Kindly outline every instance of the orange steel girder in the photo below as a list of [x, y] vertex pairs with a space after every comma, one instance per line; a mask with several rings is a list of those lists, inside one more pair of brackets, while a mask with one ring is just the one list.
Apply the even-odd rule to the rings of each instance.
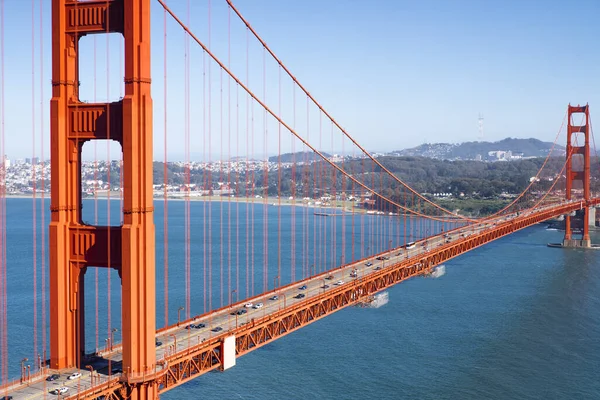
[[[84, 331], [83, 276], [88, 266], [117, 268], [122, 282], [122, 318], [123, 368], [131, 385], [126, 395], [132, 399], [157, 397], [155, 378], [144, 379], [155, 371], [155, 237], [153, 219], [152, 178], [152, 114], [150, 56], [150, 0], [52, 0], [53, 40], [51, 120], [51, 221], [49, 229], [50, 243], [51, 367], [58, 369], [80, 366], [84, 346]], [[123, 225], [115, 227], [90, 226], [83, 224], [81, 217], [81, 148], [86, 141], [110, 138], [120, 143], [123, 151]], [[83, 104], [79, 98], [79, 72], [78, 68], [79, 40], [84, 34], [123, 33], [125, 47], [125, 96], [119, 103]]]
[[[583, 201], [590, 201], [590, 141], [589, 118], [589, 106], [574, 106], [568, 105], [568, 112], [567, 139], [566, 154], [567, 158], [566, 169], [566, 199], [571, 201], [572, 195], [573, 181], [581, 181], [583, 186]], [[589, 230], [589, 207], [584, 208], [582, 240], [586, 241], [590, 241]], [[571, 215], [566, 215], [565, 220], [565, 241], [572, 239]], [[583, 155], [583, 170], [575, 170], [573, 166], [573, 155], [578, 154]], [[572, 115], [575, 113], [584, 113], [586, 122], [582, 125], [572, 125]], [[579, 146], [572, 145], [572, 136], [577, 133], [583, 133], [584, 137], [584, 144]]]

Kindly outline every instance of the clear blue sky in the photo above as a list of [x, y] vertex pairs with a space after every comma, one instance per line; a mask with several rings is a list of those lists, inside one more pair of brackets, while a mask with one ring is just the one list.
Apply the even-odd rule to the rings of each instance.
[[[315, 0], [293, 1], [269, 0], [238, 0], [234, 3], [295, 75], [356, 140], [372, 151], [395, 150], [433, 142], [457, 142], [477, 140], [479, 112], [484, 115], [485, 140], [497, 140], [507, 137], [533, 137], [550, 142], [554, 139], [568, 103], [589, 103], [593, 117], [600, 108], [600, 52], [596, 38], [600, 37], [600, 2], [593, 0], [573, 2], [545, 0], [409, 0]], [[4, 0], [5, 14], [4, 78], [6, 147], [5, 152], [10, 159], [30, 157], [32, 153], [32, 15], [31, 2], [22, 0]], [[181, 159], [184, 124], [184, 41], [182, 32], [170, 20], [167, 32], [169, 44], [168, 57], [169, 159]], [[34, 54], [36, 154], [40, 153], [40, 104], [44, 104], [45, 153], [49, 155], [48, 106], [50, 91], [50, 0], [44, 0], [44, 59], [40, 60], [40, 0], [35, 0]], [[231, 39], [231, 67], [245, 79], [246, 32], [232, 15], [231, 35], [228, 34], [228, 16], [224, 0], [211, 0], [211, 47], [227, 62], [227, 46]], [[155, 1], [153, 9], [153, 88], [155, 127], [155, 147], [157, 158], [162, 158], [164, 89], [163, 84], [163, 10]], [[110, 85], [106, 83], [106, 37], [96, 36], [96, 100], [106, 100], [108, 87], [113, 100], [121, 95], [118, 40], [109, 39]], [[197, 84], [191, 91], [191, 137], [192, 157], [203, 153], [202, 123], [195, 120], [203, 112], [201, 83], [206, 69], [196, 45], [191, 44], [190, 82]], [[253, 41], [250, 46], [250, 85], [277, 110], [278, 70], [266, 62], [267, 83], [262, 83], [262, 51]], [[220, 138], [229, 128], [220, 123], [219, 72], [212, 66], [212, 133], [213, 150], [223, 145]], [[82, 97], [93, 101], [93, 38], [86, 38], [82, 50]], [[201, 40], [208, 42], [207, 0], [191, 0], [190, 24]], [[292, 123], [290, 88], [284, 83], [283, 117]], [[169, 4], [186, 20], [187, 0], [169, 0]], [[258, 140], [255, 154], [276, 152], [276, 141], [269, 140], [266, 151]], [[315, 127], [303, 129], [316, 140]], [[306, 110], [297, 105], [297, 113], [306, 119]], [[40, 83], [40, 71], [44, 72], [43, 100]], [[338, 144], [330, 144], [331, 150], [340, 150]]]

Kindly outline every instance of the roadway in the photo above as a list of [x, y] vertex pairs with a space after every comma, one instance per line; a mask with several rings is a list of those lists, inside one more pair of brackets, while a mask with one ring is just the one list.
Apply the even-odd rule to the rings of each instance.
[[[354, 279], [369, 275], [386, 267], [413, 258], [418, 262], [419, 256], [436, 247], [447, 245], [474, 234], [478, 234], [517, 217], [517, 213], [488, 220], [417, 241], [409, 248], [398, 248], [363, 259], [333, 270], [246, 300], [216, 311], [211, 314], [197, 317], [157, 333], [156, 360], [161, 360], [167, 355], [182, 351], [189, 347], [219, 336], [228, 336], [230, 331], [241, 325], [247, 324], [251, 321], [283, 309], [344, 284]], [[101, 358], [88, 360], [87, 364], [94, 368], [93, 377], [89, 369], [79, 370], [75, 368], [58, 372], [50, 370], [45, 375], [25, 384], [16, 385], [8, 390], [14, 399], [35, 399], [44, 398], [52, 390], [59, 387], [68, 387], [65, 397], [74, 395], [91, 387], [93, 379], [95, 386], [121, 374], [121, 357], [120, 346], [115, 346], [113, 351], [100, 352]], [[60, 373], [61, 377], [57, 381], [47, 382], [44, 378], [53, 373]], [[69, 375], [77, 371], [81, 372], [81, 377], [71, 380], [66, 379]], [[240, 310], [244, 310], [242, 315], [236, 314]], [[533, 212], [519, 214], [523, 216]], [[111, 372], [109, 377], [109, 359]], [[192, 327], [201, 324], [200, 328]], [[0, 397], [4, 392], [0, 390]], [[545, 209], [540, 207], [537, 211]], [[351, 273], [356, 269], [356, 274]]]

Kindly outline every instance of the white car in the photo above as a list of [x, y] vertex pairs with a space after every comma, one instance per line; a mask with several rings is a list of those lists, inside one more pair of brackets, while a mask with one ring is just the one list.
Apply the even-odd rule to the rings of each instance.
[[73, 380], [81, 377], [81, 373], [80, 372], [76, 372], [72, 374], [68, 377], [69, 380]]
[[54, 389], [49, 392], [50, 394], [57, 395], [66, 393], [68, 390], [68, 388], [66, 387], [62, 387]]
[[263, 307], [263, 303], [258, 303], [254, 305], [253, 308], [255, 309], [259, 309]]
[[244, 307], [249, 308], [253, 307], [253, 303], [249, 302], [245, 304]]
[[344, 281], [342, 280], [340, 280], [335, 283], [336, 285], [340, 285], [344, 284]]

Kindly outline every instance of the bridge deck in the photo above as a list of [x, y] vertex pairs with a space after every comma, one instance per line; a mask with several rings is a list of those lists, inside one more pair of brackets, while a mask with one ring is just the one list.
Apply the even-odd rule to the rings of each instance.
[[[223, 343], [225, 338], [234, 336], [236, 358], [342, 308], [357, 303], [375, 293], [409, 278], [428, 273], [437, 265], [486, 243], [557, 215], [568, 213], [581, 208], [584, 204], [578, 201], [572, 201], [542, 208], [529, 212], [500, 217], [421, 240], [411, 249], [399, 248], [352, 263], [333, 270], [193, 319], [157, 332], [156, 357], [158, 361], [155, 372], [161, 382], [160, 391], [163, 392], [213, 369], [223, 368]], [[113, 350], [100, 354], [101, 358], [88, 362], [94, 369], [93, 377], [88, 369], [79, 370], [49, 371], [23, 384], [15, 384], [7, 389], [7, 393], [18, 399], [43, 398], [46, 393], [56, 388], [67, 387], [68, 391], [63, 395], [81, 398], [109, 397], [126, 387], [125, 382], [144, 380], [147, 376], [121, 370], [121, 353], [116, 345]], [[52, 373], [60, 373], [61, 377], [57, 381], [48, 382], [44, 379]], [[73, 372], [81, 372], [81, 377], [71, 380], [66, 378]], [[261, 308], [245, 307], [244, 303], [263, 304]], [[186, 328], [188, 324], [205, 324], [200, 328]], [[246, 310], [243, 315], [233, 314], [240, 309]], [[590, 206], [600, 202], [595, 199]], [[381, 261], [380, 256], [390, 257]], [[349, 275], [356, 269], [356, 276]]]

